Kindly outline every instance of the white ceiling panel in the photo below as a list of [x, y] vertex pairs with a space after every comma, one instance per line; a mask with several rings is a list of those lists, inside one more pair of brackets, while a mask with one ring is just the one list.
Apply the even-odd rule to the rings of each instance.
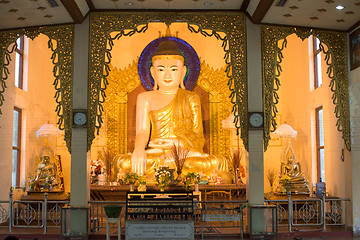
[[7, 2], [5, 1], [0, 1], [0, 29], [7, 29], [23, 27], [38, 26], [55, 24], [68, 23], [73, 22], [73, 21], [69, 14], [59, 0], [57, 2], [59, 6], [57, 7], [52, 7], [47, 0], [39, 0], [35, 1], [25, 0], [12, 0]]
[[[334, 0], [332, 4], [325, 1], [315, 0], [288, 0], [284, 7], [279, 7], [275, 6], [276, 0], [266, 14], [262, 22], [264, 23], [279, 24], [291, 25], [332, 29], [339, 30], [346, 30], [360, 20], [360, 6], [354, 4], [360, 1], [348, 0]], [[341, 4], [345, 7], [343, 10], [338, 10], [334, 7]]]
[[[68, 6], [65, 8], [60, 0], [0, 0], [0, 29], [8, 29], [25, 27], [78, 22], [89, 12], [89, 7], [87, 1], [91, 1], [96, 10], [167, 10], [174, 11], [185, 10], [199, 10], [203, 11], [222, 10], [228, 10], [239, 11], [244, 1], [245, 0], [68, 0], [64, 3]], [[323, 28], [335, 30], [348, 30], [360, 21], [360, 0], [288, 0], [283, 7], [278, 7], [274, 5], [279, 1], [275, 0], [270, 8], [258, 12], [256, 19], [262, 23]], [[260, 2], [268, 0], [250, 0], [246, 10], [252, 17]], [[344, 5], [345, 9], [339, 11], [334, 8], [340, 4]], [[56, 7], [51, 7], [49, 1], [54, 1], [60, 6]], [[73, 7], [75, 3], [78, 7]], [[81, 11], [80, 17], [78, 9]], [[265, 13], [264, 18], [261, 13]]]

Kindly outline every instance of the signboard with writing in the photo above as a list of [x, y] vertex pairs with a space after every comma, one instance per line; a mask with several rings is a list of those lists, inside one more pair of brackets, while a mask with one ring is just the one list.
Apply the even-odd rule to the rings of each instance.
[[203, 221], [240, 221], [241, 219], [241, 215], [239, 214], [204, 214], [203, 217]]
[[194, 240], [194, 224], [193, 220], [183, 220], [179, 221], [175, 220], [143, 221], [135, 220], [133, 221], [125, 221], [126, 237], [127, 240], [138, 239], [145, 239], [149, 240], [156, 239], [165, 239]]

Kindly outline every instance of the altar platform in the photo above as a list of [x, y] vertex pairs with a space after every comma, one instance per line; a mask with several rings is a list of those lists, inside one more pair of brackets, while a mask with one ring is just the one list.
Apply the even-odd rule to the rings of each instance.
[[[205, 185], [199, 185], [200, 196], [200, 200], [210, 201], [219, 200], [226, 200], [230, 201], [236, 199], [245, 199], [246, 195], [246, 184], [240, 184], [237, 185], [233, 184], [225, 184], [213, 185], [207, 184]], [[110, 201], [119, 200], [125, 201], [126, 197], [126, 192], [128, 192], [131, 186], [127, 184], [125, 185], [119, 185], [115, 186], [105, 185], [91, 185], [90, 192], [91, 200], [96, 201]], [[170, 185], [164, 190], [168, 192], [171, 191], [180, 191], [184, 190], [183, 185]], [[160, 189], [155, 185], [151, 185], [147, 185], [147, 191], [157, 191]], [[192, 186], [192, 190], [194, 190], [194, 186]]]

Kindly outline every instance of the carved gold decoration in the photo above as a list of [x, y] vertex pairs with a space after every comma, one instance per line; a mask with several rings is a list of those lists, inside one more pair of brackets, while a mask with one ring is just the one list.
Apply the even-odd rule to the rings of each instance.
[[[108, 12], [104, 13], [90, 13], [90, 56], [88, 109], [89, 113], [88, 132], [88, 149], [90, 149], [91, 143], [95, 136], [93, 131], [100, 129], [102, 123], [101, 119], [103, 112], [103, 105], [105, 101], [105, 90], [108, 84], [109, 66], [111, 59], [111, 51], [114, 39], [118, 39], [123, 36], [130, 36], [134, 34], [144, 32], [147, 30], [149, 22], [154, 21], [163, 22], [169, 26], [172, 22], [179, 21], [187, 22], [190, 31], [208, 36], [213, 36], [222, 41], [225, 54], [224, 58], [227, 65], [226, 71], [228, 79], [228, 85], [231, 93], [230, 98], [233, 105], [233, 111], [235, 115], [236, 126], [239, 131], [241, 127], [241, 137], [246, 147], [248, 143], [247, 118], [247, 97], [246, 54], [245, 17], [243, 13], [211, 13], [159, 12]], [[114, 37], [111, 36], [111, 32], [120, 32]], [[225, 33], [224, 37], [219, 36], [219, 32]]]
[[123, 154], [128, 152], [127, 147], [127, 136], [128, 138], [127, 129], [127, 94], [132, 91], [139, 86], [141, 82], [138, 74], [137, 67], [137, 62], [133, 61], [133, 63], [123, 70], [120, 70], [109, 65], [110, 74], [107, 78], [109, 82], [106, 91], [107, 98], [104, 104], [105, 111], [107, 115], [107, 145], [109, 150], [114, 154]]
[[[330, 79], [330, 88], [333, 93], [332, 99], [335, 106], [335, 115], [338, 120], [336, 125], [338, 130], [342, 132], [342, 136], [348, 150], [350, 150], [350, 121], [349, 102], [347, 62], [347, 50], [346, 33], [332, 31], [318, 30], [306, 28], [285, 27], [281, 27], [262, 25], [262, 53], [263, 79], [264, 123], [264, 149], [266, 151], [270, 137], [270, 132], [275, 130], [277, 125], [275, 118], [278, 111], [276, 106], [279, 98], [277, 92], [280, 86], [280, 82], [279, 78], [281, 71], [282, 51], [286, 44], [286, 37], [294, 33], [303, 40], [313, 35], [321, 41], [320, 48], [325, 55], [325, 59], [328, 66], [328, 75]], [[284, 40], [282, 47], [278, 47], [279, 40]], [[325, 50], [323, 45], [327, 45], [328, 51]]]
[[57, 103], [56, 111], [58, 118], [58, 125], [60, 130], [65, 130], [65, 139], [69, 152], [71, 148], [72, 106], [73, 60], [72, 54], [73, 46], [73, 25], [65, 25], [61, 26], [39, 27], [4, 31], [0, 31], [0, 71], [1, 75], [0, 80], [0, 107], [5, 100], [3, 94], [6, 88], [6, 82], [9, 72], [7, 67], [11, 60], [10, 56], [11, 50], [8, 49], [11, 44], [15, 44], [18, 37], [25, 35], [33, 40], [41, 33], [49, 37], [48, 45], [53, 53], [51, 59], [54, 65], [53, 72], [55, 79], [53, 84], [55, 88], [56, 92], [54, 97]]
[[226, 87], [229, 79], [226, 75], [224, 68], [219, 69], [215, 70], [211, 68], [203, 60], [200, 67], [201, 71], [197, 84], [204, 90], [209, 93], [210, 111], [210, 154], [215, 155], [219, 154], [228, 158], [230, 157], [229, 146], [230, 148], [230, 131], [222, 128], [222, 120], [228, 117], [232, 110], [232, 103], [228, 97], [230, 94], [230, 90]]
[[[123, 70], [116, 69], [110, 64], [108, 80], [108, 87], [105, 92], [107, 97], [103, 107], [107, 117], [107, 146], [115, 154], [123, 154], [128, 152], [127, 145], [127, 110], [127, 94], [132, 91], [141, 84], [140, 79], [137, 73], [137, 60]], [[229, 157], [229, 142], [230, 132], [221, 127], [222, 121], [231, 113], [232, 105], [229, 98], [230, 90], [226, 87], [228, 80], [224, 68], [215, 70], [211, 68], [202, 60], [200, 68], [201, 70], [197, 84], [204, 90], [210, 93], [209, 97], [210, 105], [210, 154], [214, 155], [218, 154]]]

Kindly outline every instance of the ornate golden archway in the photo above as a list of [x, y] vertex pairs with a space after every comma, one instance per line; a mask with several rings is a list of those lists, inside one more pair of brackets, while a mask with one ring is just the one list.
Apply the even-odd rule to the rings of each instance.
[[[233, 111], [235, 115], [235, 124], [238, 130], [241, 130], [241, 137], [247, 149], [248, 142], [247, 121], [247, 87], [246, 64], [246, 53], [245, 16], [241, 13], [204, 13], [200, 15], [193, 12], [189, 13], [167, 12], [156, 13], [132, 12], [108, 12], [104, 13], [92, 13], [90, 16], [90, 56], [88, 110], [89, 119], [88, 126], [88, 149], [90, 149], [93, 140], [95, 136], [95, 129], [99, 130], [102, 124], [103, 105], [105, 100], [105, 90], [108, 84], [107, 76], [109, 75], [112, 43], [111, 32], [115, 31], [120, 32], [116, 37], [127, 36], [146, 31], [149, 23], [153, 21], [164, 22], [169, 26], [172, 22], [186, 22], [190, 31], [202, 34], [206, 36], [214, 36], [223, 42], [223, 47], [225, 54], [224, 58], [227, 65], [226, 72], [228, 79], [228, 84], [231, 94], [229, 96], [233, 105]], [[226, 34], [225, 38], [221, 38], [218, 32], [222, 32]]]
[[[279, 98], [277, 92], [279, 88], [280, 84], [279, 78], [281, 70], [282, 48], [278, 48], [278, 41], [282, 40], [294, 33], [303, 40], [312, 35], [316, 37], [320, 40], [320, 49], [325, 55], [325, 59], [328, 66], [327, 74], [330, 79], [330, 88], [333, 93], [332, 99], [335, 106], [335, 115], [338, 119], [336, 125], [338, 130], [342, 132], [342, 137], [348, 150], [350, 150], [350, 120], [349, 103], [348, 80], [348, 70], [346, 33], [342, 32], [319, 30], [307, 28], [285, 27], [280, 27], [264, 25], [261, 27], [262, 45], [263, 102], [264, 114], [264, 149], [266, 151], [270, 137], [270, 132], [275, 130], [277, 124], [275, 118], [277, 113], [277, 109], [276, 105]], [[329, 48], [326, 52], [324, 48], [323, 43]]]
[[[72, 100], [73, 66], [73, 43], [74, 25], [64, 25], [62, 26], [39, 27], [16, 29], [14, 30], [0, 31], [0, 71], [1, 75], [0, 80], [0, 108], [5, 100], [3, 94], [6, 88], [6, 81], [8, 77], [9, 71], [7, 67], [10, 63], [11, 60], [10, 55], [16, 47], [16, 41], [20, 36], [25, 35], [31, 39], [35, 39], [39, 34], [43, 34], [49, 37], [48, 46], [53, 53], [51, 59], [54, 65], [53, 72], [55, 79], [53, 84], [55, 88], [56, 92], [54, 97], [57, 104], [56, 111], [58, 118], [58, 125], [61, 130], [65, 129], [65, 139], [71, 139], [72, 115]], [[71, 142], [67, 140], [67, 146], [70, 152], [71, 146]], [[14, 46], [9, 51], [9, 46], [14, 42]], [[56, 46], [54, 46], [52, 40], [56, 40]]]

